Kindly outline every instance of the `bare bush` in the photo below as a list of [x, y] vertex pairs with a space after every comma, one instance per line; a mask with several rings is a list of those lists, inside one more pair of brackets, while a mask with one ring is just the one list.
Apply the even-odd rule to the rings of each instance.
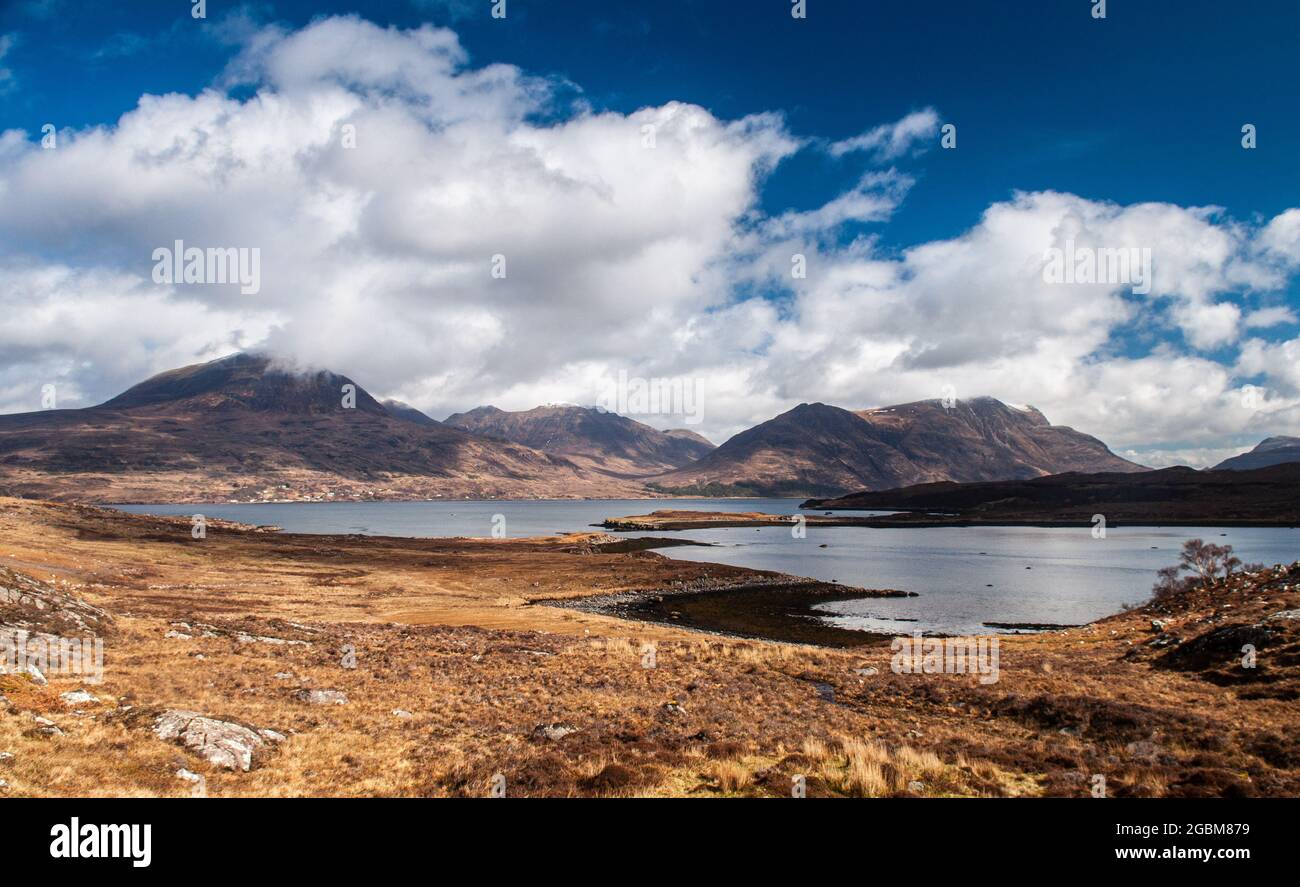
[[1153, 599], [1160, 600], [1197, 588], [1204, 587], [1220, 579], [1225, 578], [1242, 567], [1240, 559], [1234, 556], [1232, 546], [1207, 543], [1198, 538], [1188, 540], [1183, 544], [1178, 564], [1162, 568], [1157, 572], [1158, 580], [1153, 586]]

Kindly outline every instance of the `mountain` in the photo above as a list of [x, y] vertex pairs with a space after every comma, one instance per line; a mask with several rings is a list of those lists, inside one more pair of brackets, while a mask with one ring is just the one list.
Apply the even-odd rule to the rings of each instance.
[[329, 372], [300, 373], [279, 366], [263, 355], [238, 354], [222, 359], [161, 373], [96, 407], [0, 416], [0, 493], [97, 502], [194, 502], [227, 500], [467, 497], [558, 497], [635, 495], [642, 487], [583, 470], [566, 459], [508, 442], [485, 439], [464, 431], [412, 418], [409, 411], [385, 406], [347, 377]]
[[979, 481], [1036, 477], [1068, 471], [1140, 471], [1144, 468], [1114, 455], [1100, 440], [1066, 427], [1053, 425], [1036, 409], [1012, 407], [990, 397], [958, 401], [950, 408], [935, 400], [855, 412], [819, 403], [802, 405], [733, 437], [693, 465], [648, 479], [653, 488], [663, 492], [784, 496], [831, 495], [859, 489], [885, 489], [933, 481]]
[[382, 402], [384, 406], [393, 416], [418, 424], [428, 426], [437, 426], [442, 424], [416, 408], [397, 400], [389, 399]]
[[1293, 462], [1300, 462], [1300, 437], [1276, 436], [1265, 439], [1252, 450], [1226, 460], [1214, 466], [1212, 470], [1246, 470]]
[[685, 466], [706, 455], [716, 447], [706, 439], [683, 428], [665, 432], [612, 412], [570, 405], [548, 405], [524, 411], [508, 412], [489, 405], [447, 417], [444, 424], [481, 435], [522, 444], [547, 453], [564, 457], [581, 467], [627, 477], [655, 474]]
[[1136, 472], [1106, 473], [1066, 473], [1033, 479], [975, 483], [939, 482], [874, 492], [865, 491], [831, 499], [810, 499], [801, 505], [810, 509], [909, 511], [916, 514], [881, 519], [881, 523], [1064, 523], [1093, 524], [1095, 515], [1101, 514], [1110, 526], [1123, 524], [1215, 526], [1242, 525], [1295, 526], [1300, 523], [1300, 464], [1291, 463], [1244, 471], [1199, 471], [1185, 466]]

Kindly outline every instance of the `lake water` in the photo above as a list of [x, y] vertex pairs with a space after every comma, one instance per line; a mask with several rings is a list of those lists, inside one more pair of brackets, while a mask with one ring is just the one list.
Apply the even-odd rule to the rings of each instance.
[[[1231, 544], [1244, 562], [1289, 563], [1300, 557], [1300, 530], [1281, 528], [1109, 528], [1105, 539], [1093, 539], [1090, 528], [989, 527], [880, 529], [852, 527], [808, 527], [805, 539], [794, 539], [789, 526], [620, 534], [629, 536], [670, 535], [712, 544], [710, 548], [676, 547], [661, 551], [670, 557], [780, 571], [848, 585], [916, 592], [919, 597], [861, 599], [824, 605], [825, 620], [840, 627], [892, 634], [918, 631], [963, 634], [989, 633], [988, 622], [1082, 624], [1147, 600], [1157, 569], [1175, 562], [1182, 542], [1190, 537]], [[585, 530], [607, 518], [640, 514], [660, 509], [799, 513], [797, 499], [462, 501], [211, 505], [117, 505], [133, 513], [204, 516], [258, 524], [275, 524], [290, 532], [422, 536], [491, 536], [495, 516], [502, 515], [507, 536], [519, 537]]]

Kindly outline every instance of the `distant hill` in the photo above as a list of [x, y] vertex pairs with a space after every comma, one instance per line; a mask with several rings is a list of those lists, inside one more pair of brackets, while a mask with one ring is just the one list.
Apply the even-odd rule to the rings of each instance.
[[1268, 437], [1250, 451], [1228, 459], [1215, 466], [1213, 470], [1246, 470], [1293, 462], [1300, 462], [1300, 438], [1284, 436]]
[[481, 435], [522, 444], [547, 453], [565, 457], [581, 467], [629, 477], [656, 474], [690, 464], [716, 448], [706, 439], [685, 429], [662, 431], [618, 414], [593, 408], [568, 405], [550, 405], [513, 413], [488, 405], [448, 417], [444, 424]]
[[[298, 374], [260, 355], [240, 354], [158, 374], [97, 407], [0, 416], [0, 493], [97, 502], [292, 499], [460, 497], [558, 497], [634, 495], [643, 488], [580, 469], [570, 461], [517, 444], [484, 438], [412, 416], [413, 410], [387, 407], [345, 376], [325, 371]], [[355, 405], [344, 408], [344, 387], [354, 385]]]
[[1098, 513], [1110, 524], [1179, 525], [1273, 525], [1294, 526], [1300, 524], [1300, 464], [1293, 463], [1243, 471], [1199, 471], [1186, 467], [1119, 473], [1068, 473], [1025, 480], [973, 483], [931, 483], [881, 491], [865, 491], [830, 499], [810, 499], [802, 506], [811, 509], [908, 511], [916, 523], [927, 522], [931, 515], [943, 515], [942, 522], [999, 523], [1071, 522], [1088, 525]]
[[804, 404], [735, 436], [693, 465], [649, 479], [655, 488], [665, 491], [774, 496], [829, 495], [860, 489], [885, 489], [932, 481], [973, 481], [1028, 478], [1068, 471], [1140, 471], [1144, 468], [1114, 455], [1100, 440], [1066, 427], [1053, 425], [1036, 409], [1013, 407], [986, 396], [944, 407], [938, 399], [856, 412], [820, 403]]
[[418, 424], [429, 426], [437, 426], [442, 424], [416, 408], [397, 400], [389, 399], [382, 402], [384, 406], [393, 416]]

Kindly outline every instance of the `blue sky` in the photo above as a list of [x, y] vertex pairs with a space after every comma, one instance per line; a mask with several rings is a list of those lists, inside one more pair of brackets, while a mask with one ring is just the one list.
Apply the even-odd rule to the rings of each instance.
[[[209, 23], [234, 13], [299, 26], [323, 15], [361, 11], [373, 22], [408, 27], [430, 20], [453, 25], [477, 64], [498, 61], [569, 79], [595, 107], [627, 111], [673, 99], [697, 103], [726, 119], [766, 110], [783, 111], [793, 131], [837, 140], [928, 105], [959, 126], [960, 152], [929, 158], [921, 182], [890, 226], [889, 239], [901, 245], [955, 234], [971, 224], [989, 203], [1019, 190], [1053, 189], [1123, 203], [1150, 201], [1223, 206], [1238, 218], [1275, 215], [1293, 204], [1300, 187], [1295, 147], [1300, 141], [1300, 4], [1277, 0], [1225, 4], [1218, 0], [1111, 0], [1105, 21], [1091, 20], [1089, 0], [1002, 0], [986, 3], [812, 0], [807, 20], [791, 19], [786, 0], [664, 0], [652, 3], [611, 3], [606, 0], [509, 0], [504, 22], [489, 17], [491, 0], [382, 0], [366, 2], [208, 3]], [[114, 121], [144, 93], [196, 92], [218, 77], [232, 51], [212, 34], [190, 27], [187, 0], [127, 0], [110, 4], [80, 4], [67, 0], [17, 0], [0, 13], [0, 32], [19, 35], [6, 62], [22, 86], [3, 98], [4, 122], [34, 130], [49, 119], [77, 127]], [[764, 196], [769, 209], [816, 204], [845, 186], [852, 172], [807, 157], [777, 174]], [[1257, 151], [1244, 155], [1239, 144], [1242, 123], [1255, 122], [1261, 134]]]
[[[684, 345], [675, 364], [647, 349], [630, 361], [638, 371], [707, 377], [719, 392], [711, 435], [720, 437], [802, 399], [822, 399], [857, 408], [925, 394], [940, 378], [908, 369], [944, 367], [953, 379], [978, 379], [984, 394], [1033, 401], [1049, 413], [1162, 461], [1208, 459], [1268, 433], [1300, 429], [1290, 368], [1275, 368], [1295, 355], [1297, 291], [1285, 252], [1290, 225], [1268, 224], [1300, 204], [1300, 77], [1296, 76], [1300, 5], [1276, 0], [1228, 5], [1212, 0], [1109, 0], [1105, 20], [1093, 19], [1090, 0], [1008, 0], [986, 3], [807, 0], [807, 19], [792, 19], [788, 0], [622, 2], [508, 0], [505, 20], [490, 17], [491, 0], [388, 0], [365, 3], [361, 19], [405, 35], [427, 23], [455, 31], [468, 72], [498, 63], [547, 83], [548, 97], [525, 108], [522, 120], [541, 131], [606, 111], [625, 118], [676, 102], [699, 106], [720, 125], [772, 111], [790, 147], [750, 147], [732, 160], [753, 162], [749, 200], [717, 194], [731, 225], [749, 236], [724, 248], [758, 263], [785, 248], [792, 230], [818, 250], [812, 266], [843, 272], [802, 289], [698, 255], [689, 278], [727, 292], [716, 301], [688, 297], [671, 319], [679, 341], [727, 332], [721, 316], [764, 330], [713, 365]], [[1151, 213], [1121, 211], [1150, 204], [1175, 208], [1222, 207], [1202, 231], [1162, 216], [1147, 239], [1226, 236], [1242, 268], [1220, 263], [1210, 284], [1188, 271], [1177, 286], [1144, 302], [1123, 291], [1108, 293], [1108, 318], [1082, 317], [1083, 341], [1062, 351], [1089, 373], [1057, 386], [1019, 384], [1026, 375], [1065, 372], [1040, 361], [1014, 364], [1035, 349], [1004, 329], [1005, 350], [972, 356], [987, 329], [960, 330], [962, 311], [1017, 314], [1016, 302], [933, 295], [920, 283], [898, 296], [924, 306], [856, 364], [833, 367], [855, 343], [826, 344], [826, 332], [808, 319], [868, 279], [872, 299], [880, 279], [921, 280], [934, 271], [909, 256], [922, 243], [1003, 253], [983, 220], [991, 207], [1012, 207], [1017, 219], [1058, 211], [1068, 218], [1102, 216], [1114, 231], [1131, 231]], [[48, 121], [75, 139], [96, 127], [114, 128], [145, 94], [195, 96], [213, 84], [233, 102], [276, 87], [272, 67], [234, 84], [230, 67], [260, 34], [291, 35], [333, 16], [358, 15], [354, 4], [329, 2], [207, 3], [207, 20], [195, 23], [186, 0], [89, 4], [60, 0], [14, 0], [0, 12], [0, 130], [21, 130], [30, 146]], [[581, 387], [512, 376], [509, 356], [479, 354], [481, 385], [450, 384], [448, 367], [400, 367], [341, 348], [336, 356], [303, 353], [281, 318], [214, 323], [214, 343], [189, 346], [205, 357], [231, 341], [250, 346], [280, 339], [296, 358], [350, 362], [347, 369], [435, 411], [472, 406], [480, 398], [519, 408], [531, 397], [583, 399]], [[0, 368], [10, 392], [52, 373], [88, 402], [111, 393], [125, 375], [179, 354], [141, 340], [138, 359], [109, 368], [60, 342], [44, 347], [27, 336], [22, 359]], [[10, 259], [55, 261], [85, 273], [132, 270], [119, 259], [131, 238], [102, 233], [130, 221], [111, 214], [74, 238], [95, 242], [85, 248], [17, 229]], [[863, 150], [836, 156], [827, 146], [931, 109], [937, 122], [957, 125], [957, 150], [938, 150], [930, 133], [891, 156]], [[853, 212], [818, 230], [789, 214], [816, 213], [873, 173], [891, 176], [899, 194], [882, 208]], [[1203, 427], [1248, 383], [1269, 389], [1275, 406], [1267, 416]], [[1143, 387], [1176, 372], [1194, 389], [1207, 373], [1223, 375], [1201, 398], [1200, 412]], [[1051, 320], [1062, 309], [1044, 304], [1027, 307], [1025, 338], [1065, 335]], [[348, 71], [348, 88], [381, 104], [365, 72]], [[1084, 395], [1103, 379], [1135, 378], [1130, 390]], [[823, 374], [792, 373], [774, 357], [787, 361], [819, 360]], [[574, 352], [566, 379], [601, 372]], [[923, 341], [932, 322], [953, 325], [950, 341]], [[1048, 192], [1070, 195], [1069, 207], [1016, 197]], [[1258, 148], [1242, 150], [1242, 124], [1258, 127]], [[501, 333], [502, 318], [475, 315], [490, 337]], [[174, 298], [217, 310], [203, 298], [179, 291]], [[25, 156], [31, 175], [48, 158]], [[12, 392], [0, 406], [20, 407], [23, 396]], [[1130, 430], [1148, 422], [1154, 441]], [[858, 301], [844, 310], [885, 310]], [[554, 292], [538, 282], [530, 298]]]

